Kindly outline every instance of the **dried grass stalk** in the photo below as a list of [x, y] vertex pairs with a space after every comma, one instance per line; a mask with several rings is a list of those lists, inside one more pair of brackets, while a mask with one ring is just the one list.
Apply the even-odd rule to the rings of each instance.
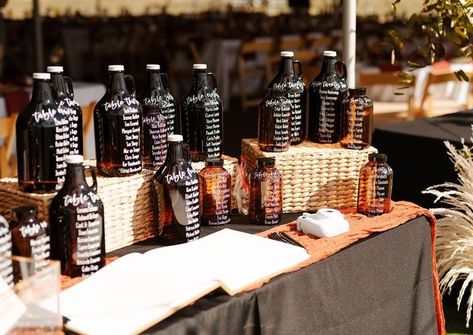
[[442, 293], [450, 292], [455, 282], [464, 281], [457, 298], [457, 308], [459, 309], [464, 296], [468, 292], [466, 319], [466, 327], [469, 327], [473, 305], [473, 184], [473, 155], [472, 148], [466, 146], [462, 139], [462, 148], [456, 149], [450, 142], [445, 142], [450, 159], [454, 163], [458, 176], [458, 183], [446, 183], [430, 187], [422, 193], [432, 194], [436, 197], [435, 202], [440, 202], [446, 207], [431, 209], [438, 219], [437, 224], [437, 238], [436, 243], [437, 259], [440, 281], [440, 289]]

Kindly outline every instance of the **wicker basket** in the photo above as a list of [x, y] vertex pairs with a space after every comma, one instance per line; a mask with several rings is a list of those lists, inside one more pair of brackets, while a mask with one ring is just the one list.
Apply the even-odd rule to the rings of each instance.
[[[155, 171], [144, 170], [139, 174], [126, 177], [109, 177], [97, 176], [98, 193], [104, 205], [105, 227], [106, 251], [109, 252], [155, 236], [158, 231], [154, 224], [153, 206], [151, 194], [152, 181]], [[49, 222], [49, 206], [56, 193], [42, 194], [26, 193], [19, 190], [16, 177], [0, 179], [0, 212], [8, 221], [12, 220], [12, 209], [22, 205], [37, 206], [38, 218]], [[224, 155], [224, 166], [230, 173], [232, 177], [232, 190], [233, 190], [238, 163], [238, 159]], [[193, 168], [198, 172], [204, 167], [204, 162], [192, 163]], [[95, 161], [86, 161], [84, 165], [95, 165]], [[236, 202], [232, 196], [232, 208], [236, 208]]]
[[[106, 250], [109, 252], [156, 235], [156, 228], [153, 222], [153, 206], [150, 194], [154, 171], [144, 170], [139, 174], [122, 178], [97, 176], [98, 193], [104, 205]], [[16, 178], [5, 178], [0, 180], [0, 213], [8, 220], [12, 219], [11, 210], [22, 205], [30, 205], [38, 208], [38, 219], [49, 221], [49, 206], [56, 193], [44, 194], [25, 193], [19, 190]]]
[[[237, 205], [236, 200], [233, 195], [233, 191], [235, 186], [236, 176], [237, 171], [238, 167], [238, 159], [230, 156], [222, 155], [222, 159], [224, 159], [224, 168], [230, 173], [231, 177], [231, 207], [232, 209], [237, 208]], [[205, 166], [205, 162], [192, 162], [192, 167], [197, 173], [201, 171]]]
[[263, 152], [259, 149], [256, 139], [242, 139], [242, 161], [245, 160], [247, 165], [247, 172], [251, 172], [256, 166], [257, 157], [274, 157], [276, 161], [276, 168], [283, 174], [283, 213], [294, 213], [306, 211], [315, 211], [322, 207], [339, 208], [356, 206], [359, 172], [363, 164], [367, 162], [369, 154], [378, 151], [372, 147], [362, 150], [350, 150], [341, 148], [339, 144], [318, 144], [307, 141], [295, 146], [291, 146], [288, 151], [279, 153]]

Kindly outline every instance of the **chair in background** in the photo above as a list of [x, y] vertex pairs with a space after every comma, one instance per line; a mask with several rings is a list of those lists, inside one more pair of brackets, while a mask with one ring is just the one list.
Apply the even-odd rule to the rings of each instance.
[[13, 147], [15, 139], [15, 126], [16, 122], [17, 114], [12, 114], [11, 116], [5, 117], [0, 118], [0, 177], [12, 177], [16, 175], [16, 158], [13, 154]]
[[83, 125], [83, 153], [85, 158], [87, 158], [91, 157], [91, 153], [89, 149], [94, 149], [92, 148], [88, 148], [89, 140], [88, 140], [90, 136], [94, 136], [91, 133], [92, 128], [93, 124], [93, 114], [96, 103], [97, 102], [93, 102], [86, 106], [81, 106], [82, 111]]
[[405, 101], [395, 101], [399, 99], [398, 95], [393, 95], [398, 88], [405, 86], [397, 76], [397, 72], [392, 71], [388, 72], [366, 72], [360, 71], [358, 81], [357, 87], [366, 87], [368, 91], [367, 95], [370, 96], [370, 87], [374, 89], [374, 86], [385, 88], [389, 88], [392, 92], [389, 98], [381, 100], [373, 99], [373, 113], [375, 122], [376, 121], [405, 120], [414, 118], [413, 101], [413, 95], [411, 87], [398, 91], [406, 96]]
[[265, 65], [270, 55], [274, 49], [274, 42], [270, 39], [263, 39], [244, 42], [241, 46], [237, 57], [238, 68], [238, 72], [240, 87], [240, 94], [241, 104], [243, 111], [246, 111], [253, 107], [258, 106], [262, 98], [261, 94], [265, 81], [266, 76], [265, 75], [266, 69]]
[[432, 90], [433, 86], [442, 84], [455, 85], [460, 85], [461, 83], [454, 72], [448, 71], [446, 72], [430, 72], [428, 76], [426, 85], [420, 100], [420, 106], [415, 112], [417, 117], [429, 117], [452, 113], [465, 109], [473, 108], [473, 95], [471, 81], [473, 81], [473, 72], [467, 72], [464, 74], [469, 78], [468, 97], [463, 101], [451, 95], [446, 97], [443, 95], [432, 94]]

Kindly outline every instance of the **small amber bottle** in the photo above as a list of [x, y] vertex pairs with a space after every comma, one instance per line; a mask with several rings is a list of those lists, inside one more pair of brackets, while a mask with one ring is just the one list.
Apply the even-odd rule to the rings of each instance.
[[258, 158], [258, 167], [251, 172], [250, 179], [250, 194], [249, 217], [251, 222], [255, 224], [271, 225], [280, 223], [282, 212], [282, 175], [275, 167], [275, 159], [271, 157], [266, 158]]
[[369, 161], [361, 169], [358, 188], [358, 195], [357, 212], [370, 216], [375, 216], [390, 212], [391, 208], [391, 199], [393, 179], [393, 172], [391, 168], [387, 163], [387, 156], [384, 154], [369, 154]]
[[258, 145], [262, 151], [275, 152], [281, 152], [286, 151], [289, 149], [291, 138], [291, 112], [292, 108], [290, 100], [285, 96], [285, 92], [272, 89], [268, 89], [266, 96], [261, 103], [259, 108], [258, 127]]
[[202, 215], [201, 216], [201, 223], [207, 225], [222, 225], [230, 222], [231, 200], [231, 175], [223, 166], [223, 159], [215, 158], [206, 160], [206, 167], [199, 172], [199, 177]]
[[353, 89], [349, 89], [349, 95], [342, 101], [342, 133], [341, 146], [350, 149], [363, 149], [371, 145], [373, 126], [373, 103], [371, 99], [366, 96], [366, 88], [357, 88]]
[[48, 263], [44, 262], [50, 258], [50, 248], [49, 225], [44, 221], [40, 222], [36, 216], [37, 211], [35, 207], [21, 206], [13, 210], [14, 221], [10, 222], [10, 228], [12, 235], [13, 255], [32, 258], [36, 261], [35, 266], [35, 270], [39, 271], [44, 266]]

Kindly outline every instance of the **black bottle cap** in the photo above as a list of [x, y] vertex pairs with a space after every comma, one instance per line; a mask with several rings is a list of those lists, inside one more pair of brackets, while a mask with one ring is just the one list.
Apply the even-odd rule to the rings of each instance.
[[28, 220], [29, 219], [34, 219], [36, 216], [37, 209], [35, 207], [27, 206], [21, 206], [14, 209], [13, 210], [13, 216], [16, 221]]
[[206, 160], [205, 165], [206, 166], [210, 166], [223, 167], [224, 161], [223, 159], [219, 158], [210, 158]]
[[349, 95], [351, 96], [356, 95], [366, 95], [366, 89], [365, 87], [361, 87], [359, 88], [355, 88], [351, 89], [350, 87], [349, 91]]
[[262, 157], [257, 159], [258, 165], [260, 167], [274, 167], [275, 163], [275, 158], [273, 157]]
[[370, 156], [368, 157], [369, 161], [371, 161], [379, 163], [386, 163], [387, 161], [387, 155], [385, 154], [373, 153], [368, 155]]

